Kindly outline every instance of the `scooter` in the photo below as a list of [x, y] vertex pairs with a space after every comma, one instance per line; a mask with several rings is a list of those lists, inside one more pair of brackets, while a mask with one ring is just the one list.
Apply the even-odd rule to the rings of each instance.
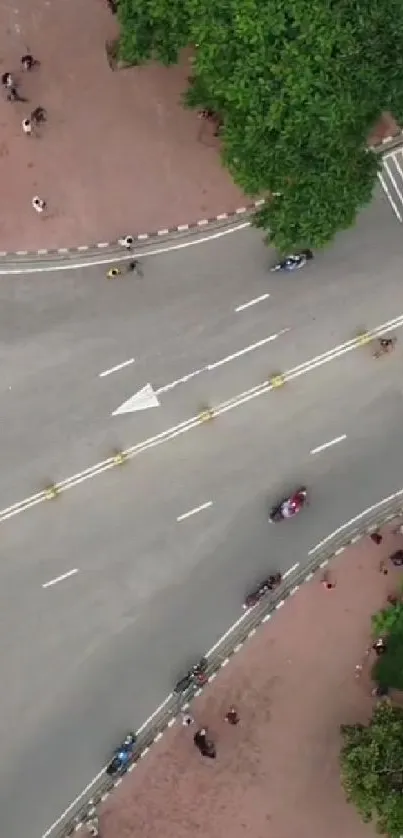
[[292, 254], [282, 261], [277, 263], [269, 269], [272, 272], [277, 272], [282, 270], [286, 272], [291, 272], [299, 270], [304, 267], [309, 260], [313, 259], [313, 251], [306, 249], [297, 254]]
[[208, 678], [207, 674], [208, 662], [207, 658], [203, 657], [197, 664], [193, 665], [189, 671], [183, 677], [178, 680], [173, 689], [174, 693], [179, 695], [185, 692], [195, 683], [199, 685], [202, 685], [206, 683]]
[[106, 772], [109, 776], [113, 776], [126, 770], [132, 758], [137, 738], [134, 732], [129, 732], [122, 743], [120, 744], [113, 757], [106, 769]]
[[269, 522], [275, 523], [295, 516], [300, 512], [307, 502], [307, 490], [305, 487], [301, 487], [290, 497], [283, 499], [281, 502], [271, 509], [269, 516]]
[[259, 585], [260, 586], [247, 596], [242, 606], [245, 610], [253, 607], [268, 593], [276, 589], [281, 582], [282, 578], [282, 574], [278, 572], [271, 575]]

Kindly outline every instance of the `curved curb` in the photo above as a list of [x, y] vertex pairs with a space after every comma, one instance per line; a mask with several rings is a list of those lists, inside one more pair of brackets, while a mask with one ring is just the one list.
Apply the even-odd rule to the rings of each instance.
[[[2, 270], [9, 268], [10, 272], [24, 273], [24, 266], [28, 270], [29, 266], [36, 265], [52, 264], [54, 268], [71, 263], [80, 262], [73, 267], [86, 267], [98, 262], [101, 253], [106, 262], [113, 258], [127, 258], [130, 253], [124, 249], [116, 242], [101, 242], [91, 245], [85, 245], [74, 248], [42, 249], [35, 251], [22, 250], [14, 252], [0, 251], [0, 266]], [[228, 227], [240, 220], [249, 217], [266, 202], [261, 199], [237, 209], [233, 212], [223, 213], [211, 218], [201, 219], [193, 223], [185, 224], [148, 233], [133, 234], [133, 250], [137, 250], [142, 247], [157, 242], [168, 242], [200, 233]], [[126, 233], [131, 231], [123, 231], [122, 236]]]
[[[0, 275], [9, 273], [22, 274], [26, 272], [37, 272], [46, 267], [71, 269], [86, 267], [97, 264], [101, 253], [106, 264], [111, 258], [119, 258], [123, 260], [121, 247], [116, 242], [102, 242], [70, 248], [47, 249], [43, 248], [33, 251], [24, 250], [14, 251], [0, 251]], [[230, 212], [224, 212], [210, 218], [200, 219], [194, 222], [184, 224], [147, 233], [133, 234], [134, 242], [133, 247], [137, 250], [147, 244], [158, 242], [169, 242], [183, 236], [194, 235], [201, 232], [217, 229], [217, 226], [228, 227], [239, 219], [250, 217], [258, 209], [264, 205], [266, 201], [262, 198]], [[378, 154], [386, 153], [397, 146], [403, 143], [403, 131], [396, 135], [384, 138], [377, 145], [371, 146], [371, 150]], [[31, 269], [37, 266], [35, 271]]]
[[[287, 599], [295, 595], [303, 583], [311, 581], [317, 571], [325, 568], [333, 558], [337, 557], [349, 547], [403, 513], [403, 488], [367, 509], [337, 529], [309, 551], [307, 563], [280, 586], [278, 594], [269, 597], [248, 611], [232, 626], [206, 655], [209, 661], [208, 671], [209, 675], [207, 683], [211, 683], [217, 676], [222, 668], [227, 666], [232, 655], [236, 654], [264, 623], [268, 622], [277, 611], [284, 606]], [[171, 693], [150, 719], [150, 724], [139, 730], [138, 745], [127, 773], [131, 773], [137, 765], [148, 753], [152, 745], [160, 740], [166, 731], [174, 725], [179, 711], [187, 708], [191, 700], [202, 693], [204, 687], [197, 687], [181, 699]], [[115, 780], [108, 779], [105, 775], [93, 782], [87, 789], [92, 788], [92, 794], [75, 801], [54, 826], [41, 837], [67, 838], [85, 826], [89, 811], [107, 799], [114, 789], [120, 786], [124, 778], [124, 774]], [[358, 521], [362, 526], [356, 527]], [[299, 568], [299, 563], [293, 566]]]

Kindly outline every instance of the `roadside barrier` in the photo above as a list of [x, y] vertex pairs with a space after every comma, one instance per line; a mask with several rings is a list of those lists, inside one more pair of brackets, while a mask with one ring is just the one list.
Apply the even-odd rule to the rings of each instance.
[[[216, 678], [220, 670], [228, 664], [231, 657], [241, 649], [249, 638], [253, 637], [261, 625], [269, 621], [272, 617], [284, 604], [288, 598], [295, 595], [303, 583], [311, 580], [317, 571], [326, 567], [333, 558], [339, 555], [347, 548], [391, 520], [403, 514], [403, 488], [370, 508], [327, 537], [309, 552], [307, 562], [291, 576], [284, 580], [278, 588], [250, 610], [244, 612], [233, 628], [226, 633], [210, 651], [207, 657], [209, 662], [207, 684]], [[125, 773], [132, 772], [139, 761], [145, 757], [153, 744], [161, 739], [167, 729], [173, 726], [180, 710], [186, 709], [192, 699], [201, 693], [204, 687], [193, 685], [187, 692], [179, 696], [172, 694], [162, 708], [153, 718], [149, 725], [140, 732], [132, 761]], [[90, 794], [72, 809], [58, 828], [52, 834], [52, 838], [66, 838], [81, 828], [88, 821], [90, 812], [107, 798], [112, 791], [122, 783], [125, 774], [121, 775], [113, 780], [105, 774], [93, 786]]]

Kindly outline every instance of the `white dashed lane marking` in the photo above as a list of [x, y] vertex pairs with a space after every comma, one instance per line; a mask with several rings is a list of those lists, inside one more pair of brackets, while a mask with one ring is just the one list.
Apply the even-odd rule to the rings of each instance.
[[42, 584], [42, 588], [46, 589], [55, 585], [62, 581], [66, 580], [66, 579], [71, 577], [79, 572], [78, 569], [73, 569], [47, 582]]
[[206, 509], [211, 507], [213, 504], [212, 500], [205, 503], [186, 512], [182, 514], [177, 517], [177, 522], [180, 522], [188, 518], [193, 516]]
[[235, 308], [235, 312], [237, 313], [242, 311], [259, 303], [266, 300], [270, 297], [270, 293], [266, 293], [243, 304], [242, 304]]
[[310, 454], [314, 455], [319, 453], [343, 441], [348, 437], [344, 434], [331, 440], [311, 450]]

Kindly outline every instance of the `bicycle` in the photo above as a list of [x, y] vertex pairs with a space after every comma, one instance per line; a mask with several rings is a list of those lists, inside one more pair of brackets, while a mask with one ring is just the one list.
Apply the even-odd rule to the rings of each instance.
[[123, 267], [114, 266], [108, 270], [107, 275], [107, 279], [113, 279], [118, 277], [122, 277], [126, 275], [131, 273], [135, 273], [138, 277], [142, 278], [144, 276], [142, 267], [138, 260], [133, 260]]

